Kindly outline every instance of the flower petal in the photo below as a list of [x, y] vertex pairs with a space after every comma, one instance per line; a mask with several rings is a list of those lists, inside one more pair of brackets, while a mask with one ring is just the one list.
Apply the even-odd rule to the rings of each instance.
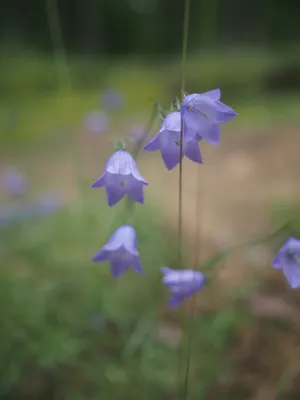
[[138, 257], [135, 257], [135, 258], [132, 262], [130, 266], [131, 266], [133, 270], [134, 268], [134, 271], [140, 274], [144, 274], [144, 271], [141, 265], [140, 261]]
[[299, 265], [294, 266], [292, 265], [287, 265], [283, 268], [283, 272], [291, 288], [296, 288], [300, 286], [300, 270]]
[[183, 144], [183, 149], [184, 155], [192, 161], [196, 162], [197, 163], [203, 163], [202, 158], [197, 140], [193, 139], [189, 140], [185, 140]]
[[217, 145], [219, 144], [220, 140], [220, 126], [216, 124], [215, 124], [213, 125], [212, 125], [209, 131], [203, 137], [210, 143], [216, 146]]
[[162, 148], [161, 151], [161, 155], [167, 169], [170, 170], [174, 168], [180, 161], [180, 147], [174, 144], [167, 147]]
[[111, 207], [119, 202], [124, 196], [125, 195], [125, 191], [123, 187], [119, 185], [115, 185], [117, 186], [107, 186], [106, 188], [108, 205]]
[[157, 135], [144, 146], [144, 150], [147, 151], [156, 151], [160, 149], [160, 133], [157, 134]]
[[181, 293], [172, 293], [172, 294], [169, 299], [169, 306], [171, 309], [175, 309], [175, 308], [179, 307], [184, 300], [189, 297], [188, 295]]
[[127, 266], [124, 262], [117, 260], [111, 260], [111, 272], [114, 278], [118, 278], [123, 274], [125, 273], [128, 268], [128, 264]]
[[126, 190], [126, 192], [129, 198], [138, 203], [143, 204], [144, 204], [144, 196], [143, 185], [141, 182], [134, 180], [134, 182], [130, 182]]
[[93, 256], [92, 261], [97, 262], [102, 262], [107, 260], [108, 258], [109, 253], [106, 248], [106, 246], [105, 246], [101, 248], [98, 253], [96, 253], [94, 257]]
[[91, 186], [93, 188], [101, 188], [105, 187], [105, 181], [106, 181], [105, 177], [106, 173], [104, 172], [101, 177], [94, 182]]
[[219, 88], [215, 88], [217, 89], [213, 89], [203, 93], [203, 95], [204, 95], [208, 97], [212, 100], [217, 101], [219, 100], [221, 96], [221, 92]]

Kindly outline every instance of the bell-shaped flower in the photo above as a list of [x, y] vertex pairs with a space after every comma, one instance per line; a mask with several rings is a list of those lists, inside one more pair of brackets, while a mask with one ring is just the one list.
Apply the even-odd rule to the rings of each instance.
[[280, 249], [273, 260], [272, 265], [274, 268], [282, 270], [282, 271], [286, 278], [289, 284], [293, 288], [300, 287], [300, 240], [294, 239], [296, 238], [290, 237], [284, 244]]
[[99, 262], [108, 261], [111, 266], [111, 272], [114, 278], [118, 278], [120, 276], [130, 267], [135, 271], [140, 274], [144, 273], [140, 263], [139, 254], [137, 247], [136, 230], [131, 226], [127, 225], [123, 225], [116, 230], [105, 245], [101, 248], [97, 254], [93, 257], [92, 261]]
[[[182, 126], [181, 121], [181, 113], [177, 111], [168, 114], [164, 120], [158, 133], [150, 142], [145, 145], [144, 150], [149, 151], [155, 151], [160, 150], [162, 158], [168, 170], [172, 170], [180, 161], [180, 139]], [[195, 135], [189, 140], [186, 139], [185, 133], [185, 129], [183, 126], [183, 134], [182, 155], [197, 163], [202, 163], [202, 157], [200, 151], [198, 141], [200, 140], [195, 137]]]
[[178, 307], [181, 303], [203, 288], [205, 280], [204, 276], [201, 272], [189, 269], [179, 270], [174, 270], [167, 267], [161, 267], [161, 271], [163, 274], [163, 283], [167, 286], [171, 293], [171, 296], [169, 300], [169, 304], [170, 308], [174, 308]]
[[113, 206], [123, 198], [126, 193], [129, 198], [136, 202], [143, 204], [144, 202], [144, 197], [143, 186], [149, 184], [140, 174], [135, 161], [129, 152], [122, 150], [118, 150], [110, 157], [106, 165], [104, 172], [101, 177], [92, 184], [92, 188], [106, 188], [108, 202], [109, 206]]
[[188, 95], [185, 97], [181, 106], [181, 111], [186, 127], [186, 137], [191, 138], [195, 137], [195, 135], [202, 138], [215, 145], [219, 143], [220, 135], [220, 129], [219, 124], [225, 123], [233, 119], [237, 114], [233, 109], [220, 101], [221, 94], [220, 89], [214, 89], [201, 94], [196, 93]]

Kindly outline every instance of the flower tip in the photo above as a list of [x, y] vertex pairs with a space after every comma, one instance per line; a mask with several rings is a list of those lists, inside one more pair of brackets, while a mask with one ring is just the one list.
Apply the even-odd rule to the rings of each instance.
[[170, 268], [165, 266], [162, 266], [160, 269], [162, 273], [162, 274], [166, 275], [173, 272], [174, 271]]

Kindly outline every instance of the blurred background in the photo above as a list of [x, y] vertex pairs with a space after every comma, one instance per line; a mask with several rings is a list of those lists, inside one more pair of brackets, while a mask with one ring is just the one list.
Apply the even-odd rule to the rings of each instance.
[[[182, 31], [184, 0], [32, 0], [28, 2], [16, 0], [2, 3], [0, 18], [0, 201], [0, 399], [110, 400], [149, 399], [177, 400], [178, 385], [184, 385], [187, 351], [191, 351], [188, 399], [271, 400], [300, 398], [300, 326], [299, 322], [300, 292], [289, 288], [282, 274], [270, 267], [273, 255], [289, 235], [296, 236], [299, 229], [300, 161], [299, 157], [300, 99], [300, 3], [289, 0], [192, 0], [186, 83], [187, 93], [202, 92], [217, 87], [222, 90], [222, 100], [236, 110], [240, 116], [222, 128], [221, 144], [216, 147], [200, 142], [204, 163], [200, 168], [189, 161], [183, 162], [183, 230], [186, 266], [177, 266], [178, 168], [167, 172], [158, 154], [140, 152], [138, 161], [140, 172], [151, 184], [145, 189], [146, 205], [134, 207], [134, 224], [138, 234], [141, 258], [147, 274], [143, 278], [129, 271], [117, 282], [110, 277], [108, 264], [92, 264], [91, 259], [124, 218], [124, 202], [110, 209], [103, 190], [91, 190], [90, 185], [101, 175], [115, 139], [124, 138], [129, 151], [140, 141], [155, 101], [167, 107], [180, 93]], [[160, 266], [185, 267], [193, 264], [196, 256], [203, 262], [229, 246], [278, 232], [260, 245], [243, 247], [220, 260], [213, 270], [213, 281], [197, 298], [195, 314], [191, 316], [190, 305], [174, 312], [167, 309], [168, 292], [161, 285]], [[158, 117], [148, 136], [153, 136], [159, 128]], [[289, 229], [280, 230], [289, 221]], [[197, 228], [201, 238], [195, 241]]]

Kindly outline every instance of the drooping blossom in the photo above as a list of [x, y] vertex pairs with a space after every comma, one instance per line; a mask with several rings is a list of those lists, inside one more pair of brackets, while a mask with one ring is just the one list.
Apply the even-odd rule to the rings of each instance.
[[186, 127], [186, 138], [200, 137], [215, 145], [219, 144], [220, 138], [220, 129], [219, 125], [228, 122], [237, 116], [237, 113], [230, 107], [220, 101], [221, 92], [220, 89], [214, 89], [201, 94], [196, 93], [188, 95], [185, 97], [181, 106], [181, 112], [184, 119], [184, 123]]
[[110, 207], [117, 203], [127, 194], [129, 198], [138, 203], [144, 204], [144, 195], [143, 186], [149, 184], [141, 175], [137, 167], [137, 165], [130, 153], [124, 150], [118, 150], [112, 154], [107, 163], [104, 171], [101, 177], [92, 184], [92, 188], [106, 188], [107, 200]]
[[99, 134], [104, 132], [108, 129], [109, 123], [108, 117], [107, 116], [104, 112], [98, 111], [92, 111], [86, 116], [85, 121], [85, 126], [88, 130], [89, 131], [94, 134]]
[[[153, 139], [144, 146], [144, 150], [149, 151], [153, 151], [160, 150], [162, 158], [168, 170], [172, 170], [180, 161], [180, 150], [181, 120], [181, 116], [180, 112], [176, 111], [167, 115], [163, 122], [159, 131]], [[185, 129], [183, 126], [183, 134], [182, 155], [197, 163], [202, 163], [202, 157], [200, 151], [198, 142], [199, 140], [195, 136], [187, 140], [185, 133]]]
[[24, 194], [27, 188], [28, 184], [28, 182], [24, 175], [15, 167], [13, 166], [10, 166], [6, 167], [2, 174], [2, 185], [4, 190], [10, 195], [20, 195]]
[[114, 278], [118, 278], [130, 267], [136, 272], [140, 274], [144, 274], [140, 261], [137, 246], [136, 231], [131, 225], [123, 225], [116, 230], [107, 242], [92, 259], [95, 262], [109, 261], [111, 268], [111, 272]]
[[300, 240], [290, 237], [284, 244], [280, 249], [273, 260], [272, 265], [273, 267], [282, 271], [286, 278], [289, 284], [292, 288], [296, 288], [300, 286]]
[[175, 308], [179, 306], [183, 301], [189, 298], [194, 294], [202, 289], [204, 285], [205, 279], [204, 275], [201, 272], [190, 269], [178, 270], [174, 270], [167, 267], [161, 267], [161, 271], [163, 274], [163, 283], [167, 286], [171, 293], [171, 296], [169, 300], [169, 304], [170, 308]]

